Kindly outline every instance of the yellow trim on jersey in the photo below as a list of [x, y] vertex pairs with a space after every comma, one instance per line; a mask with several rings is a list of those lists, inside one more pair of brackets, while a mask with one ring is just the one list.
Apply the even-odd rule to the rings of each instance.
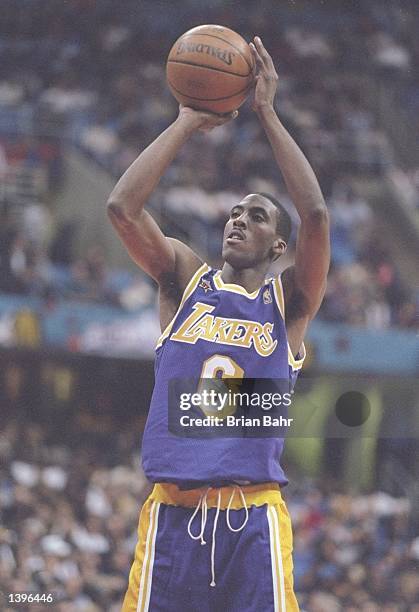
[[285, 322], [285, 305], [284, 296], [281, 279], [279, 274], [274, 280], [273, 287], [274, 285], [274, 293], [278, 307], [283, 319], [284, 319]]
[[195, 273], [190, 280], [184, 291], [181, 301], [177, 310], [175, 314], [170, 322], [160, 336], [157, 342], [156, 349], [160, 347], [163, 343], [170, 333], [173, 325], [185, 302], [190, 296], [196, 288], [202, 276], [206, 273], [211, 269], [205, 262]]
[[245, 288], [239, 285], [230, 283], [226, 283], [222, 280], [221, 275], [221, 271], [217, 271], [214, 276], [214, 283], [218, 290], [223, 290], [228, 291], [242, 295], [243, 295], [251, 299], [255, 299], [258, 297], [261, 287], [250, 294]]
[[[279, 274], [274, 280], [273, 286], [274, 288], [274, 294], [278, 308], [285, 323], [285, 301], [281, 278]], [[299, 357], [295, 357], [292, 352], [288, 342], [288, 362], [292, 369], [297, 370], [301, 369], [306, 356], [306, 351], [304, 343], [302, 343], [299, 353]]]

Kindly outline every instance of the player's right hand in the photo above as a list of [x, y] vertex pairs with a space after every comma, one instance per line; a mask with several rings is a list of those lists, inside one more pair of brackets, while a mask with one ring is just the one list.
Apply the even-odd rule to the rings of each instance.
[[179, 120], [185, 122], [188, 126], [194, 130], [198, 130], [206, 132], [210, 131], [214, 128], [223, 125], [229, 121], [236, 118], [239, 115], [237, 110], [230, 113], [222, 114], [217, 114], [209, 112], [197, 110], [181, 105], [179, 107]]
[[264, 46], [260, 37], [255, 36], [254, 41], [249, 44], [254, 57], [257, 68], [257, 74], [255, 80], [255, 87], [253, 108], [256, 112], [266, 107], [273, 108], [275, 95], [277, 90], [278, 76], [272, 58]]

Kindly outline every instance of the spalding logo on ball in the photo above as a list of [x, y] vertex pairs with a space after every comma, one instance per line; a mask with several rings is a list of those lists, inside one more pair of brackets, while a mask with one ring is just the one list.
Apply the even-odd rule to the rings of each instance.
[[169, 54], [166, 67], [168, 84], [173, 94], [179, 103], [197, 109], [220, 113], [230, 112], [241, 106], [246, 99], [253, 85], [255, 74], [255, 64], [253, 56], [247, 42], [238, 34], [232, 30], [218, 25], [202, 25], [189, 30], [176, 41]]

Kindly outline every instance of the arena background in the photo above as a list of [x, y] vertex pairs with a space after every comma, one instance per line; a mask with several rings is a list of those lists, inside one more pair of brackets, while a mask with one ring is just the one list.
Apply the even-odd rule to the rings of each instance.
[[[200, 23], [221, 23], [236, 30], [249, 40], [258, 33], [273, 56], [280, 78], [276, 105], [281, 117], [313, 164], [330, 209], [332, 226], [332, 262], [326, 299], [308, 334], [308, 359], [293, 412], [311, 417], [302, 424], [301, 436], [289, 438], [284, 462], [291, 481], [285, 492], [294, 527], [296, 589], [301, 607], [308, 612], [360, 611], [419, 612], [419, 584], [418, 335], [419, 173], [419, 6], [414, 0], [347, 2], [176, 0], [0, 0], [0, 587], [1, 609], [11, 609], [8, 593], [24, 592], [55, 593], [52, 609], [66, 611], [119, 610], [135, 545], [138, 512], [150, 488], [139, 468], [140, 442], [153, 383], [153, 347], [158, 334], [155, 286], [130, 262], [106, 218], [106, 199], [116, 180], [138, 154], [176, 115], [177, 107], [165, 84], [164, 59], [177, 36]], [[292, 210], [266, 140], [248, 104], [235, 122], [208, 135], [196, 135], [176, 159], [150, 202], [151, 211], [168, 234], [186, 241], [214, 265], [219, 264], [220, 238], [227, 210], [247, 191], [271, 191]], [[350, 396], [339, 413], [336, 401]]]

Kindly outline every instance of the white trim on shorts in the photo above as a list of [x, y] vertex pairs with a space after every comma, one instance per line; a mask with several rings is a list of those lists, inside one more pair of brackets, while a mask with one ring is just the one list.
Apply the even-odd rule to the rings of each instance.
[[[269, 528], [270, 542], [271, 562], [274, 598], [274, 612], [286, 612], [285, 588], [283, 563], [281, 551], [280, 534], [278, 515], [273, 506], [268, 505], [267, 512], [267, 516]], [[278, 596], [279, 594], [280, 602], [278, 600]]]

